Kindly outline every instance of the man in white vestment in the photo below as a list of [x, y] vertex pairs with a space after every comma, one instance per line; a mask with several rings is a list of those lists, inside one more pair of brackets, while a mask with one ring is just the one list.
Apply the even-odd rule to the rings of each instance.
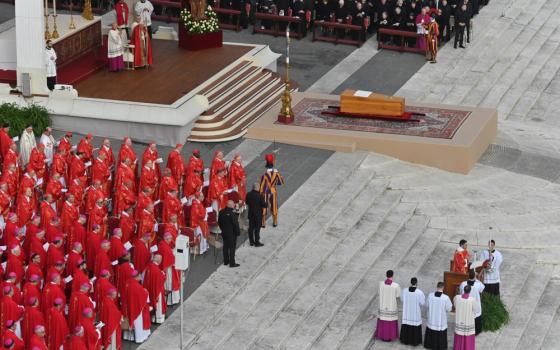
[[465, 286], [463, 294], [456, 295], [454, 299], [455, 311], [455, 321], [454, 350], [475, 350], [475, 314], [479, 312], [478, 306], [475, 299], [470, 296], [471, 286]]
[[499, 297], [500, 295], [500, 268], [503, 261], [502, 253], [495, 249], [495, 240], [490, 240], [488, 244], [488, 249], [482, 252], [482, 259], [484, 262], [485, 267], [483, 280], [485, 287], [484, 291], [487, 293], [493, 294]]
[[47, 39], [46, 43], [45, 54], [44, 58], [46, 71], [47, 82], [47, 86], [50, 91], [54, 90], [57, 80], [57, 75], [56, 64], [57, 56], [55, 51], [52, 45], [52, 41]]
[[411, 286], [402, 290], [401, 298], [403, 305], [403, 315], [400, 336], [400, 340], [403, 344], [415, 346], [422, 344], [422, 317], [421, 308], [425, 303], [425, 295], [421, 290], [417, 288], [417, 278], [413, 277], [411, 280]]
[[22, 167], [24, 170], [29, 162], [30, 155], [33, 148], [37, 147], [35, 136], [33, 132], [33, 128], [32, 125], [27, 125], [26, 129], [22, 133], [20, 140], [20, 155], [22, 163]]
[[475, 271], [471, 269], [469, 272], [469, 279], [461, 283], [460, 288], [460, 294], [464, 293], [465, 288], [468, 284], [471, 288], [470, 296], [474, 298], [476, 302], [478, 307], [478, 311], [475, 315], [475, 326], [476, 330], [475, 334], [478, 335], [482, 330], [482, 318], [481, 299], [480, 301], [481, 294], [484, 290], [485, 287], [476, 277]]
[[438, 282], [436, 292], [433, 292], [428, 295], [427, 302], [428, 313], [424, 343], [425, 348], [433, 350], [446, 350], [448, 345], [447, 336], [447, 329], [448, 325], [447, 320], [447, 313], [452, 310], [452, 304], [450, 299], [447, 295], [443, 294], [444, 284], [443, 282]]
[[385, 341], [391, 341], [399, 338], [398, 329], [398, 310], [397, 299], [400, 298], [401, 292], [400, 286], [395, 282], [393, 282], [393, 271], [389, 269], [386, 273], [386, 280], [379, 282], [379, 312], [377, 322], [377, 327], [374, 336], [378, 339]]
[[52, 162], [53, 158], [53, 156], [54, 146], [56, 142], [53, 136], [52, 135], [52, 128], [50, 127], [46, 127], [46, 128], [42, 135], [41, 134], [40, 143], [44, 145], [44, 153], [46, 157], [47, 161], [47, 165], [50, 166]]
[[151, 16], [154, 10], [152, 3], [148, 0], [140, 0], [135, 4], [134, 9], [135, 15], [141, 17], [142, 21], [147, 27], [150, 38], [152, 38], [152, 23]]

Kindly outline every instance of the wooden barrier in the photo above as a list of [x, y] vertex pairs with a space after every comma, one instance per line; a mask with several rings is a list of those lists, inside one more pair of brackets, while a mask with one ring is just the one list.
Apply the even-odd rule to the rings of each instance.
[[[365, 29], [363, 26], [348, 24], [344, 24], [336, 22], [320, 21], [314, 22], [313, 37], [313, 41], [321, 41], [332, 42], [336, 44], [342, 44], [355, 45], [359, 47], [362, 45], [365, 40]], [[357, 39], [351, 39], [347, 38], [346, 32], [357, 32]], [[343, 36], [339, 37], [340, 32], [344, 32]], [[331, 33], [331, 35], [323, 34], [325, 33]]]
[[[240, 23], [241, 11], [216, 7], [212, 8], [217, 15], [220, 20], [221, 15], [229, 15], [235, 17], [234, 23], [219, 23], [220, 29], [227, 29], [231, 30], [240, 31]], [[177, 9], [177, 13], [181, 12], [182, 6], [181, 2], [170, 0], [150, 0], [154, 5], [158, 5], [162, 7], [162, 9], [165, 8]], [[163, 21], [168, 23], [175, 22], [175, 23], [179, 22], [179, 17], [172, 13], [163, 14], [163, 12], [159, 14], [152, 14], [152, 20]]]
[[237, 32], [241, 31], [240, 23], [242, 12], [238, 10], [222, 8], [220, 7], [213, 7], [214, 11], [215, 11], [219, 18], [224, 16], [228, 16], [228, 18], [233, 18], [233, 23], [225, 23], [220, 21], [220, 28], [223, 29], [235, 30]]
[[[378, 28], [378, 49], [385, 49], [394, 50], [402, 52], [411, 52], [425, 54], [425, 50], [417, 48], [416, 45], [412, 47], [409, 47], [405, 45], [407, 41], [406, 38], [413, 38], [418, 39], [419, 35], [414, 32], [406, 31], [384, 28]], [[380, 39], [381, 34], [382, 35], [396, 36], [400, 37], [400, 45], [396, 45], [389, 43], [383, 43]]]
[[[296, 30], [293, 30], [293, 26], [291, 26], [290, 37], [299, 39], [305, 36], [304, 24], [305, 22], [301, 20], [301, 18], [293, 16], [282, 16], [273, 14], [254, 12], [254, 19], [255, 21], [253, 29], [253, 33], [260, 33], [269, 34], [274, 36], [285, 35], [285, 30], [280, 27], [280, 23], [290, 24], [295, 23], [296, 25]], [[269, 21], [273, 24], [270, 29], [265, 28], [261, 28], [263, 19], [265, 21]]]

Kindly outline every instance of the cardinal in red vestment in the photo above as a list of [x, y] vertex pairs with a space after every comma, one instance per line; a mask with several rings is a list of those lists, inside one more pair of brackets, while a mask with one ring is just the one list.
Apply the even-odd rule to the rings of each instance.
[[179, 271], [175, 269], [175, 258], [172, 246], [173, 235], [169, 232], [164, 232], [163, 239], [158, 244], [158, 254], [160, 254], [162, 258], [160, 266], [161, 270], [165, 272], [166, 277], [165, 286], [165, 291], [167, 294], [167, 305], [173, 305], [180, 302], [180, 286], [181, 280]]
[[137, 161], [137, 156], [132, 146], [132, 141], [129, 137], [125, 137], [119, 151], [118, 163], [127, 163], [124, 161], [128, 158], [130, 163], [128, 165], [134, 173], [134, 179], [136, 179]]
[[49, 349], [59, 349], [65, 343], [66, 339], [69, 334], [69, 329], [66, 318], [64, 315], [64, 309], [63, 300], [60, 298], [56, 298], [52, 307], [48, 311], [46, 319], [47, 343]]
[[142, 168], [141, 174], [139, 182], [139, 189], [143, 190], [147, 188], [150, 189], [150, 196], [154, 201], [156, 196], [158, 187], [158, 176], [156, 172], [153, 164], [151, 160], [148, 160]]
[[0, 131], [0, 159], [3, 159], [4, 156], [8, 150], [10, 145], [13, 141], [9, 134], [10, 127], [8, 123], [4, 123], [1, 128]]
[[29, 277], [29, 281], [24, 284], [22, 291], [22, 298], [24, 301], [28, 301], [32, 298], [37, 301], [37, 306], [40, 307], [41, 293], [39, 289], [39, 284], [41, 281], [39, 275], [34, 274]]
[[71, 232], [74, 222], [78, 219], [79, 215], [79, 211], [77, 206], [75, 202], [75, 197], [73, 194], [69, 194], [66, 200], [63, 205], [62, 209], [61, 218], [61, 228], [63, 232], [67, 233], [67, 234]]
[[469, 269], [469, 259], [470, 255], [467, 248], [467, 240], [461, 240], [457, 249], [454, 254], [453, 261], [453, 272], [463, 273], [467, 274]]
[[116, 173], [115, 181], [114, 186], [116, 191], [121, 188], [124, 183], [126, 183], [128, 187], [132, 190], [132, 192], [136, 193], [136, 178], [135, 167], [133, 166], [130, 158], [126, 158], [121, 162], [119, 164]]
[[156, 253], [152, 258], [145, 271], [143, 285], [149, 293], [149, 303], [155, 313], [153, 320], [156, 323], [160, 324], [164, 322], [167, 305], [165, 298], [165, 285], [166, 277], [165, 272], [160, 269], [160, 267], [162, 256]]
[[185, 173], [185, 166], [183, 158], [181, 152], [183, 148], [183, 144], [177, 144], [175, 149], [172, 150], [168, 155], [167, 165], [166, 167], [170, 169], [173, 177], [176, 183], [181, 186], [183, 181], [183, 177]]
[[103, 202], [106, 198], [105, 193], [103, 189], [101, 181], [98, 180], [94, 181], [92, 186], [88, 187], [86, 191], [86, 206], [85, 204], [86, 212], [89, 214], [94, 207], [96, 203], [100, 200]]
[[66, 305], [66, 297], [60, 285], [61, 283], [61, 277], [59, 273], [54, 272], [50, 274], [51, 281], [47, 282], [42, 292], [41, 308], [44, 315], [48, 315], [47, 314], [49, 307], [48, 305], [53, 305], [55, 299], [59, 298], [63, 300], [63, 304]]
[[90, 271], [94, 271], [95, 257], [99, 250], [103, 239], [101, 235], [101, 227], [97, 225], [93, 226], [91, 231], [88, 231], [87, 235], [86, 250], [86, 255], [87, 269]]
[[180, 228], [185, 226], [184, 221], [184, 216], [182, 215], [183, 211], [183, 205], [177, 197], [177, 191], [173, 190], [167, 193], [167, 195], [163, 202], [162, 222], [169, 222], [170, 215], [177, 215]]
[[212, 182], [214, 178], [218, 175], [219, 172], [223, 170], [224, 172], [224, 177], [225, 175], [225, 171], [227, 171], [227, 167], [226, 163], [223, 158], [224, 158], [223, 152], [219, 151], [215, 151], [214, 157], [211, 164], [210, 175], [210, 182]]
[[120, 260], [120, 264], [116, 266], [115, 280], [115, 284], [121, 299], [125, 296], [126, 290], [126, 284], [131, 277], [134, 270], [133, 266], [130, 262], [131, 257], [129, 251], [123, 251], [123, 253], [119, 260]]
[[113, 211], [118, 215], [122, 214], [122, 212], [126, 210], [135, 204], [137, 200], [135, 193], [132, 187], [132, 182], [128, 181], [122, 184], [121, 187], [117, 187], [115, 190], [115, 197]]
[[154, 167], [158, 181], [161, 177], [161, 170], [160, 165], [163, 161], [163, 159], [159, 157], [159, 154], [157, 150], [157, 146], [155, 142], [151, 141], [148, 145], [144, 152], [142, 157], [142, 161], [141, 165], [143, 166], [149, 161], [151, 161], [154, 166]]
[[3, 332], [2, 336], [4, 348], [2, 349], [11, 350], [25, 350], [25, 344], [23, 340], [16, 334], [16, 330], [17, 324], [14, 320], [5, 320], [6, 328], [5, 332]]
[[53, 197], [50, 193], [45, 196], [45, 199], [41, 202], [40, 207], [41, 224], [43, 229], [46, 230], [51, 222], [53, 218], [57, 217], [57, 214], [54, 207], [53, 208], [54, 201]]
[[66, 341], [64, 349], [79, 350], [88, 350], [85, 342], [84, 335], [84, 328], [81, 326], [77, 326], [74, 328], [73, 335]]
[[123, 315], [119, 309], [116, 301], [117, 295], [117, 291], [114, 287], [107, 291], [103, 301], [103, 305], [100, 316], [100, 321], [106, 325], [101, 329], [102, 335], [102, 345], [104, 349], [109, 349], [110, 344], [114, 344], [114, 348], [118, 350], [122, 348], [122, 337], [121, 322]]
[[133, 207], [129, 207], [121, 213], [119, 222], [119, 226], [121, 230], [122, 234], [121, 239], [123, 243], [129, 242], [136, 237], [136, 223], [133, 216]]
[[191, 218], [190, 227], [196, 230], [200, 230], [200, 231], [204, 238], [207, 238], [209, 233], [207, 219], [207, 214], [206, 209], [204, 205], [204, 195], [200, 192], [196, 194], [196, 198], [192, 200], [191, 211]]
[[121, 255], [123, 250], [125, 250], [124, 244], [122, 240], [123, 233], [121, 228], [115, 228], [113, 231], [110, 241], [111, 245], [109, 252], [109, 258], [113, 261], [117, 261], [118, 259]]
[[77, 146], [77, 153], [81, 153], [85, 156], [83, 158], [85, 162], [92, 161], [93, 157], [93, 146], [91, 143], [93, 137], [91, 133], [88, 133], [85, 137], [80, 140]]
[[203, 181], [202, 173], [198, 169], [194, 169], [192, 172], [188, 173], [186, 177], [183, 189], [183, 193], [184, 197], [189, 198], [197, 193], [197, 192], [202, 191]]
[[99, 278], [102, 270], [108, 271], [112, 276], [113, 272], [112, 260], [109, 258], [110, 242], [107, 240], [103, 240], [95, 258], [95, 266], [93, 272], [95, 277]]
[[186, 176], [192, 174], [195, 170], [199, 173], [201, 177], [204, 171], [204, 163], [202, 158], [201, 157], [200, 152], [198, 149], [194, 149], [190, 158], [189, 159], [186, 171]]
[[1, 329], [6, 329], [6, 323], [9, 319], [15, 322], [15, 323], [19, 322], [22, 318], [24, 314], [24, 310], [23, 306], [18, 305], [12, 298], [14, 292], [12, 287], [8, 286], [3, 286], [3, 296], [0, 300], [0, 325]]
[[154, 209], [153, 204], [149, 204], [143, 211], [140, 217], [140, 221], [138, 231], [138, 235], [143, 235], [147, 233], [151, 233], [151, 238], [150, 243], [152, 243], [155, 238], [156, 220], [154, 216]]
[[148, 186], [142, 189], [142, 190], [139, 194], [136, 207], [135, 210], [135, 220], [139, 222], [141, 220], [141, 216], [145, 208], [147, 208], [150, 204], [153, 205], [152, 195], [151, 194], [151, 190]]
[[83, 283], [80, 287], [78, 291], [74, 291], [71, 296], [69, 305], [68, 310], [68, 324], [70, 328], [73, 328], [80, 323], [80, 318], [85, 308], [89, 308], [94, 309], [93, 301], [91, 299], [89, 295], [90, 285], [87, 283]]
[[87, 220], [85, 215], [80, 215], [77, 220], [73, 223], [72, 229], [68, 234], [68, 241], [67, 243], [70, 248], [74, 242], [78, 242], [82, 244], [82, 248], [86, 246], [87, 233], [85, 225]]
[[95, 205], [92, 209], [89, 214], [88, 229], [92, 229], [95, 225], [100, 227], [99, 233], [101, 237], [105, 237], [107, 230], [108, 212], [107, 208], [103, 199], [98, 199]]
[[9, 248], [6, 269], [5, 273], [8, 274], [12, 272], [16, 274], [16, 278], [15, 283], [16, 285], [20, 286], [25, 274], [24, 261], [24, 256], [21, 247], [18, 245], [12, 244]]
[[139, 23], [135, 22], [132, 31], [131, 35], [130, 42], [135, 47], [134, 52], [134, 67], [139, 68], [148, 66], [152, 65], [153, 60], [152, 57], [152, 51], [151, 40], [148, 31], [147, 27], [143, 23]]
[[44, 272], [46, 269], [46, 264], [43, 265], [42, 261], [45, 261], [45, 259], [41, 260], [41, 256], [36, 253], [32, 253], [30, 259], [30, 263], [29, 263], [26, 271], [25, 278], [27, 281], [31, 281], [36, 275], [38, 280], [37, 286], [42, 286], [44, 281]]
[[73, 275], [74, 271], [77, 267], [79, 262], [83, 262], [84, 258], [83, 257], [83, 247], [81, 243], [77, 241], [75, 241], [71, 244], [72, 249], [68, 254], [66, 270], [67, 275]]
[[86, 344], [88, 350], [101, 350], [101, 332], [95, 326], [95, 317], [94, 312], [92, 307], [87, 307], [82, 310], [81, 318], [80, 316], [79, 325], [83, 326], [84, 332], [84, 337]]
[[72, 132], [66, 132], [65, 135], [60, 138], [57, 148], [57, 152], [62, 150], [66, 152], [68, 154], [70, 153], [72, 149], [72, 145], [71, 141], [73, 134]]
[[[141, 335], [149, 332], [151, 326], [150, 313], [150, 307], [148, 303], [149, 295], [148, 291], [140, 284], [141, 277], [138, 271], [134, 270], [132, 273], [132, 279], [130, 277], [126, 283], [124, 295], [121, 295], [122, 301], [122, 310], [123, 314], [129, 321], [131, 329], [135, 330], [135, 339], [137, 342], [141, 342], [145, 340]], [[135, 329], [139, 326], [140, 330]]]
[[87, 171], [86, 162], [84, 161], [84, 157], [83, 153], [78, 153], [71, 158], [69, 170], [69, 177], [68, 181], [71, 182], [75, 179], [79, 179], [81, 183], [86, 184], [87, 182]]
[[35, 326], [34, 331], [34, 333], [31, 337], [28, 348], [34, 350], [48, 350], [45, 340], [46, 333], [44, 323], [43, 324]]
[[229, 188], [233, 189], [238, 192], [240, 200], [239, 204], [243, 205], [247, 193], [246, 188], [246, 177], [241, 157], [238, 153], [234, 158], [230, 165], [229, 172], [228, 171], [229, 179]]
[[5, 153], [3, 163], [3, 168], [2, 172], [5, 173], [10, 167], [10, 165], [14, 165], [14, 169], [16, 176], [18, 180], [20, 175], [21, 177], [21, 171], [20, 164], [19, 155], [17, 152], [17, 146], [15, 142], [12, 142], [8, 151]]
[[151, 237], [152, 237], [150, 233], [144, 233], [141, 238], [136, 240], [133, 246], [134, 247], [133, 262], [135, 269], [139, 271], [143, 275], [149, 263], [151, 258], [150, 243]]
[[103, 304], [105, 297], [110, 289], [116, 288], [113, 285], [110, 280], [111, 276], [110, 272], [107, 270], [100, 270], [99, 277], [95, 280], [95, 284], [93, 294], [93, 299], [96, 304], [96, 310], [99, 311], [103, 309]]
[[62, 150], [63, 151], [59, 151], [53, 155], [53, 159], [50, 170], [51, 178], [55, 174], [59, 174], [62, 179], [63, 184], [66, 185], [68, 178], [68, 156], [66, 152]]
[[102, 154], [105, 156], [105, 161], [108, 167], [111, 172], [114, 170], [115, 160], [111, 146], [110, 140], [106, 138], [103, 141], [102, 145], [98, 152], [98, 156]]
[[22, 337], [27, 344], [30, 345], [30, 340], [34, 332], [35, 328], [40, 325], [45, 325], [45, 320], [43, 315], [39, 307], [39, 302], [36, 297], [32, 297], [28, 300], [26, 300], [28, 306], [25, 309], [23, 323], [21, 327], [22, 333]]
[[208, 192], [208, 198], [214, 208], [214, 210], [218, 212], [226, 207], [227, 200], [225, 193], [228, 189], [228, 185], [226, 176], [226, 172], [224, 169], [220, 169], [214, 177], [210, 182]]

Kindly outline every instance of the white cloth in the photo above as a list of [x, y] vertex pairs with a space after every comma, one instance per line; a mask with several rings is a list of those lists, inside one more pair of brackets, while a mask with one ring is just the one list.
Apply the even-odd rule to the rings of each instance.
[[174, 305], [179, 303], [180, 301], [180, 290], [173, 290], [173, 275], [172, 268], [171, 266], [166, 269], [166, 276], [165, 287], [164, 289], [172, 292], [168, 294], [167, 299], [167, 305]]
[[147, 340], [150, 335], [150, 329], [146, 330], [143, 329], [143, 316], [141, 312], [140, 314], [133, 323], [134, 327], [134, 341], [137, 343], [141, 343]]
[[28, 132], [24, 130], [20, 138], [20, 155], [22, 162], [22, 166], [24, 167], [28, 164], [30, 156], [32, 149], [36, 147], [37, 146], [35, 136], [33, 132], [29, 133]]
[[204, 254], [209, 248], [209, 245], [206, 238], [203, 235], [201, 230], [199, 226], [197, 226], [197, 227], [195, 230], [195, 234], [200, 237], [199, 252], [200, 254]]
[[160, 293], [157, 304], [156, 304], [154, 320], [154, 323], [161, 324], [165, 321], [165, 313], [163, 313], [163, 295]]
[[452, 304], [450, 299], [447, 295], [442, 293], [439, 297], [435, 296], [435, 291], [429, 294], [427, 301], [428, 312], [427, 323], [427, 327], [435, 331], [442, 331], [446, 329], [448, 325], [447, 318], [447, 313], [452, 310]]
[[385, 321], [393, 321], [398, 320], [398, 311], [397, 298], [400, 298], [401, 291], [400, 287], [397, 283], [393, 282], [389, 285], [385, 284], [385, 281], [381, 281], [379, 284], [379, 319]]
[[112, 30], [112, 28], [109, 32], [108, 37], [108, 53], [107, 51], [108, 58], [113, 58], [118, 57], [123, 55], [123, 43], [122, 38], [119, 32], [119, 30]]
[[475, 326], [474, 315], [478, 312], [477, 304], [474, 298], [470, 296], [465, 299], [460, 294], [455, 296], [454, 301], [456, 315], [455, 313], [455, 334], [462, 336], [467, 336], [475, 334]]
[[484, 271], [484, 284], [493, 284], [500, 283], [500, 268], [503, 261], [503, 257], [501, 253], [497, 249], [492, 253], [489, 252], [489, 250], [484, 250], [482, 253], [482, 260], [490, 260], [490, 268]]
[[117, 344], [116, 335], [116, 331], [114, 331], [111, 335], [111, 341], [107, 348], [104, 350], [117, 350]]
[[44, 132], [41, 136], [40, 140], [40, 144], [43, 144], [45, 148], [44, 147], [44, 151], [49, 167], [52, 162], [54, 146], [55, 144], [55, 140], [53, 136], [51, 135], [45, 135]]
[[414, 326], [418, 326], [422, 324], [422, 319], [421, 308], [425, 303], [425, 295], [421, 290], [417, 288], [411, 293], [408, 287], [402, 290], [401, 298], [403, 305], [403, 309], [402, 324]]
[[[481, 309], [481, 304], [480, 295], [483, 291], [485, 287], [481, 282], [475, 279], [473, 286], [471, 288], [470, 296], [474, 298], [477, 304], [478, 309], [478, 313], [475, 314], [475, 318], [476, 317], [480, 316], [482, 312]], [[460, 294], [464, 294], [464, 289], [467, 284], [467, 281], [465, 281], [461, 283], [460, 288]]]
[[147, 26], [151, 26], [152, 24], [151, 17], [152, 13], [154, 10], [154, 8], [152, 4], [149, 0], [144, 1], [146, 2], [139, 1], [135, 4], [134, 8], [136, 16], [140, 16], [142, 20], [143, 23]]
[[46, 48], [45, 51], [45, 58], [46, 76], [49, 77], [54, 77], [57, 75], [56, 68], [56, 64], [57, 56], [55, 51], [54, 48]]

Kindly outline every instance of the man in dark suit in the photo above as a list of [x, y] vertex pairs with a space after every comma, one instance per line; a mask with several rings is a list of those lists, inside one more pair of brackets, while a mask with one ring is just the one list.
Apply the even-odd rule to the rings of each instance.
[[223, 255], [224, 265], [228, 265], [233, 268], [240, 266], [235, 261], [235, 253], [237, 237], [240, 235], [240, 231], [237, 214], [233, 211], [234, 203], [232, 200], [228, 200], [226, 208], [220, 211], [218, 217], [218, 222], [221, 232], [223, 240]]
[[260, 183], [255, 183], [251, 192], [247, 193], [245, 201], [248, 207], [248, 218], [249, 222], [248, 235], [251, 246], [260, 247], [264, 245], [260, 241], [260, 231], [262, 222], [262, 218], [263, 208], [267, 208], [267, 204], [263, 197], [260, 193]]

